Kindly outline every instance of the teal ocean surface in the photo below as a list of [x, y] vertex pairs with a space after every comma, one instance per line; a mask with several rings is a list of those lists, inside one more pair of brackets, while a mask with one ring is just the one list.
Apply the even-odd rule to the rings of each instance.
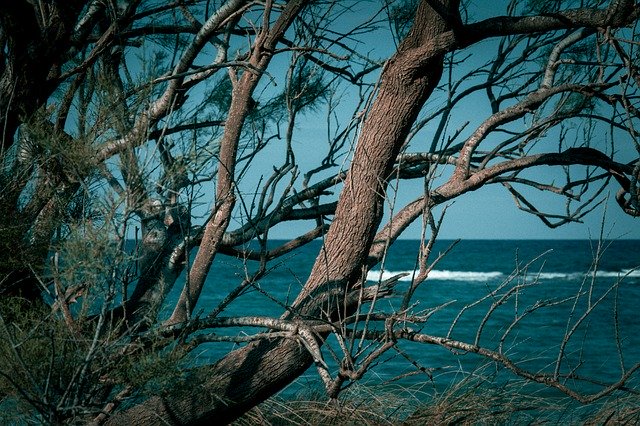
[[[613, 383], [640, 361], [640, 240], [620, 240], [601, 243], [600, 253], [597, 242], [581, 240], [470, 240], [459, 242], [436, 266], [414, 296], [410, 313], [431, 316], [423, 324], [405, 324], [417, 332], [454, 339], [495, 350], [500, 349], [522, 368], [537, 372], [556, 372], [569, 376], [567, 384], [583, 392], [594, 392], [602, 389], [600, 385]], [[363, 382], [373, 386], [399, 386], [403, 389], [419, 389], [427, 393], [446, 388], [456, 381], [473, 374], [490, 375], [493, 380], [505, 382], [515, 378], [474, 353], [456, 352], [434, 345], [399, 341], [399, 350], [390, 350], [378, 360]], [[281, 316], [284, 306], [293, 300], [304, 283], [321, 246], [321, 241], [315, 241], [273, 263], [266, 276], [223, 312], [222, 316]], [[367, 278], [371, 283], [404, 272], [409, 274], [398, 283], [395, 296], [377, 302], [374, 311], [391, 312], [399, 306], [416, 267], [417, 241], [403, 240], [395, 243], [384, 262], [369, 272]], [[206, 315], [257, 266], [253, 263], [222, 256], [216, 260], [197, 310], [200, 315]], [[193, 362], [211, 362], [234, 348], [234, 343], [203, 344]], [[321, 388], [321, 382], [313, 367], [284, 393], [293, 394], [309, 387]], [[439, 241], [434, 248], [433, 258], [448, 248], [452, 241]], [[338, 359], [342, 355], [334, 337], [327, 342]], [[248, 330], [223, 329], [214, 331], [218, 334], [242, 334]], [[338, 362], [327, 349], [324, 360], [331, 366]], [[637, 373], [628, 385], [640, 383]], [[536, 392], [551, 393], [556, 392], [539, 388]]]

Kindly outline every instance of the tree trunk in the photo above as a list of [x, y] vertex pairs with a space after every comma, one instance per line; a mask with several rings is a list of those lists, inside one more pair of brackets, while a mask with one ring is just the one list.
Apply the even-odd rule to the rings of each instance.
[[[317, 315], [323, 309], [330, 308], [330, 313], [336, 313], [336, 306], [317, 306], [316, 296], [330, 286], [346, 291], [360, 280], [362, 269], [382, 216], [388, 178], [395, 160], [409, 131], [424, 103], [437, 85], [443, 69], [443, 58], [441, 54], [435, 54], [425, 61], [424, 46], [435, 45], [434, 38], [452, 28], [451, 22], [459, 22], [458, 1], [446, 0], [436, 1], [424, 0], [419, 6], [412, 30], [383, 70], [378, 95], [366, 119], [343, 190], [340, 196], [334, 220], [303, 291], [294, 304], [300, 314]], [[231, 353], [214, 365], [200, 368], [187, 380], [185, 388], [177, 389], [164, 397], [153, 397], [133, 408], [112, 416], [106, 424], [155, 424], [164, 421], [174, 424], [198, 424], [213, 420], [219, 423], [231, 421], [283, 388], [307, 369], [312, 363], [311, 356], [298, 341], [291, 339], [275, 339], [271, 341], [255, 342]]]
[[225, 232], [229, 224], [235, 203], [235, 171], [238, 146], [245, 120], [251, 108], [252, 94], [260, 80], [260, 76], [266, 69], [272, 58], [272, 51], [309, 0], [294, 0], [289, 2], [271, 29], [265, 28], [257, 37], [249, 59], [252, 69], [244, 71], [233, 90], [231, 103], [220, 148], [217, 176], [216, 199], [211, 219], [206, 225], [201, 244], [188, 275], [188, 280], [167, 324], [174, 324], [188, 320], [197, 302], [214, 259], [220, 247]]
[[374, 236], [382, 218], [388, 180], [393, 166], [403, 144], [424, 103], [438, 83], [443, 69], [443, 57], [437, 54], [427, 61], [416, 57], [416, 49], [428, 44], [439, 35], [452, 28], [450, 23], [457, 15], [457, 3], [448, 1], [437, 2], [425, 1], [419, 5], [412, 30], [383, 70], [377, 97], [367, 117], [337, 206], [334, 220], [325, 239], [325, 243], [314, 265], [310, 276], [297, 301], [299, 303], [322, 284], [328, 282], [345, 282], [350, 287], [359, 280]]
[[31, 117], [34, 112], [43, 105], [59, 84], [56, 80], [60, 72], [60, 67], [64, 61], [63, 56], [72, 46], [70, 40], [73, 28], [81, 11], [85, 4], [86, 0], [73, 0], [69, 1], [48, 1], [46, 11], [42, 4], [34, 5], [24, 1], [9, 1], [0, 3], [0, 27], [7, 29], [0, 39], [0, 107], [2, 127], [0, 145], [0, 150], [5, 150], [13, 144], [14, 135], [21, 122]]

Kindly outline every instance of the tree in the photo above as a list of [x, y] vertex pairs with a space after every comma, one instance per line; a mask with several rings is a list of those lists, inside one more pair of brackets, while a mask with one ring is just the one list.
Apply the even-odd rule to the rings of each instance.
[[[2, 145], [2, 250], [6, 254], [0, 266], [3, 329], [10, 347], [2, 352], [18, 370], [27, 370], [28, 358], [18, 344], [26, 327], [43, 338], [76, 342], [69, 347], [34, 352], [51, 360], [42, 374], [56, 377], [59, 385], [41, 386], [35, 374], [22, 380], [4, 376], [44, 419], [55, 421], [89, 418], [108, 423], [191, 423], [232, 420], [284, 387], [315, 363], [333, 399], [347, 382], [359, 379], [378, 355], [404, 338], [466, 350], [491, 359], [520, 375], [587, 400], [563, 383], [557, 371], [550, 376], [521, 370], [503, 353], [471, 343], [407, 332], [403, 321], [422, 321], [409, 313], [413, 294], [434, 265], [429, 253], [440, 227], [433, 211], [464, 194], [497, 183], [511, 193], [518, 207], [539, 217], [551, 227], [579, 220], [597, 204], [604, 189], [616, 185], [618, 205], [628, 214], [638, 216], [637, 108], [638, 72], [634, 36], [640, 6], [629, 0], [578, 2], [510, 2], [506, 15], [475, 21], [472, 7], [453, 0], [425, 0], [414, 3], [383, 2], [365, 21], [352, 20], [356, 2], [141, 1], [84, 1], [17, 2], [0, 5]], [[222, 316], [227, 305], [251, 288], [279, 257], [322, 235], [324, 246], [299, 293], [280, 318]], [[425, 227], [419, 275], [414, 278], [398, 312], [368, 316], [384, 325], [384, 333], [348, 327], [376, 300], [393, 291], [394, 279], [374, 286], [365, 284], [366, 271], [381, 262], [387, 249], [411, 223], [422, 218]], [[182, 387], [159, 383], [161, 391], [144, 399], [140, 394], [167, 362], [172, 366], [202, 343], [218, 339], [210, 331], [233, 326], [260, 326], [272, 330], [246, 338], [250, 342], [212, 364], [177, 373]], [[196, 309], [203, 293], [223, 291], [204, 286], [218, 255], [237, 256], [259, 264], [213, 311], [200, 315]], [[358, 366], [343, 366], [333, 378], [320, 352], [327, 336], [339, 329], [382, 344]], [[299, 122], [315, 119], [326, 110], [328, 134], [323, 158], [310, 167], [300, 157], [307, 150], [319, 150], [320, 141], [297, 141]], [[479, 94], [485, 95], [489, 113], [483, 120], [454, 128], [460, 105]], [[388, 58], [361, 53], [369, 36], [389, 27], [398, 47]], [[307, 232], [276, 248], [268, 246], [270, 229], [295, 219], [310, 224]], [[424, 190], [411, 203], [395, 207], [390, 187], [406, 180], [423, 180]], [[566, 212], [545, 212], [532, 202], [527, 187], [569, 199]], [[466, 70], [458, 57], [486, 39], [497, 40], [492, 57], [483, 50], [481, 67]], [[564, 172], [564, 184], [544, 181], [531, 170], [550, 165]], [[184, 271], [184, 286], [168, 315], [162, 309]], [[601, 394], [621, 388], [637, 366]], [[33, 321], [44, 314], [51, 320], [45, 331]], [[119, 403], [131, 394], [139, 398], [124, 410]], [[123, 371], [138, 371], [138, 380], [123, 380]], [[412, 147], [418, 139], [429, 139], [428, 150]], [[611, 146], [596, 141], [603, 128]], [[274, 159], [272, 168], [264, 169], [265, 159]], [[135, 250], [126, 244], [134, 236]]]

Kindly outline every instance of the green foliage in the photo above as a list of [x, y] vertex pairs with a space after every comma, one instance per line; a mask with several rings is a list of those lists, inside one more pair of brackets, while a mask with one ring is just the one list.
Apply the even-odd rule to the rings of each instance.
[[311, 113], [316, 112], [321, 105], [325, 102], [328, 96], [329, 86], [323, 81], [323, 74], [319, 71], [317, 67], [310, 65], [308, 61], [299, 58], [291, 68], [290, 67], [286, 88], [272, 99], [263, 107], [259, 111], [260, 116], [266, 117], [270, 117], [276, 121], [283, 119], [290, 112], [294, 114], [310, 112]]
[[[36, 309], [22, 298], [0, 299], [0, 412], [10, 413], [11, 422], [20, 421], [26, 423], [67, 423], [95, 416], [104, 406], [111, 396], [127, 387], [131, 387], [133, 396], [158, 394], [167, 389], [172, 389], [171, 383], [183, 379], [180, 360], [185, 356], [184, 351], [152, 342], [148, 346], [136, 345], [134, 350], [123, 351], [122, 342], [114, 338], [117, 325], [101, 325], [95, 316], [75, 317], [74, 324], [69, 324], [57, 310], [44, 305]], [[5, 424], [5, 420], [0, 414], [0, 424]]]
[[121, 291], [126, 283], [126, 267], [132, 256], [124, 252], [118, 241], [107, 237], [102, 226], [84, 223], [78, 226], [70, 226], [68, 232], [55, 248], [60, 258], [60, 267], [50, 273], [64, 292], [76, 288], [82, 295], [77, 311], [86, 314], [91, 313], [95, 314], [101, 304], [115, 297], [116, 293]]
[[582, 112], [589, 112], [593, 111], [596, 106], [596, 103], [593, 96], [588, 96], [578, 93], [571, 93], [559, 102], [558, 113], [560, 115], [573, 115], [578, 114]]
[[556, 12], [560, 10], [564, 10], [581, 7], [595, 7], [602, 6], [603, 0], [531, 0], [526, 0], [523, 7], [526, 14], [540, 14]]
[[186, 354], [183, 350], [177, 347], [152, 344], [139, 352], [120, 358], [118, 368], [114, 371], [113, 380], [123, 386], [132, 386], [138, 394], [146, 396], [160, 394], [174, 388], [174, 384], [185, 380], [181, 365], [181, 361]]
[[0, 408], [12, 413], [12, 421], [47, 423], [69, 422], [95, 415], [115, 393], [132, 383], [142, 391], [167, 385], [166, 377], [174, 377], [177, 370], [179, 351], [162, 351], [152, 344], [149, 351], [138, 348], [136, 353], [123, 351], [122, 325], [110, 315], [101, 316], [105, 308], [110, 308], [121, 298], [129, 278], [127, 267], [134, 264], [132, 255], [125, 252], [119, 242], [110, 238], [101, 226], [85, 223], [81, 226], [69, 226], [67, 234], [53, 247], [60, 263], [52, 264], [46, 275], [40, 277], [42, 285], [47, 287], [49, 305], [39, 302], [29, 302], [20, 298], [0, 298]]
[[318, 68], [310, 66], [307, 61], [297, 61], [295, 66], [292, 70], [285, 95], [285, 100], [291, 110], [298, 112], [308, 111], [309, 112], [316, 112], [320, 105], [326, 98], [327, 90], [327, 86], [323, 81], [323, 74], [319, 72]]
[[[89, 332], [90, 328], [82, 331], [83, 325], [78, 322], [78, 328], [73, 329], [62, 321], [45, 306], [35, 308], [22, 299], [14, 298], [5, 298], [0, 301], [0, 399], [3, 404], [12, 405], [14, 418], [19, 417], [34, 419], [38, 418], [47, 423], [74, 416], [72, 407], [79, 396], [86, 397], [99, 382], [97, 375], [93, 374], [86, 375], [85, 379], [91, 378], [89, 387], [80, 386], [81, 372], [91, 341]], [[90, 364], [101, 365], [100, 360], [96, 359]]]
[[411, 28], [419, 1], [417, 0], [401, 0], [399, 1], [390, 1], [388, 7], [388, 12], [389, 18], [395, 37], [398, 42], [405, 38]]
[[51, 114], [42, 107], [34, 117], [22, 126], [23, 144], [28, 152], [29, 160], [50, 174], [58, 178], [72, 182], [93, 174], [95, 153], [88, 141], [82, 138], [71, 138], [63, 132], [54, 131]]
[[[26, 232], [25, 225], [16, 220], [7, 220], [0, 222], [0, 250], [3, 254], [0, 258], [0, 271], [4, 272], [20, 270], [28, 266], [31, 262], [37, 260], [31, 258], [28, 253], [23, 253], [21, 242]], [[9, 219], [16, 213], [9, 213]], [[0, 276], [0, 279], [4, 278]]]
[[231, 103], [232, 85], [228, 76], [223, 76], [215, 81], [209, 91], [203, 103], [208, 106], [206, 107], [212, 108], [217, 111], [217, 115], [221, 118], [226, 114]]

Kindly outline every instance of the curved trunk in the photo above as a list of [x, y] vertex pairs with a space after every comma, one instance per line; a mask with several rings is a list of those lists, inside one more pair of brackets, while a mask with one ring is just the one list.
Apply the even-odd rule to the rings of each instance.
[[252, 65], [252, 71], [245, 70], [233, 90], [230, 108], [226, 121], [224, 134], [222, 138], [218, 162], [215, 206], [212, 211], [211, 218], [206, 225], [200, 246], [188, 275], [188, 280], [167, 324], [174, 324], [188, 320], [197, 302], [214, 259], [220, 247], [225, 232], [230, 222], [236, 200], [235, 191], [235, 172], [239, 143], [245, 119], [250, 111], [251, 97], [260, 80], [259, 76], [265, 71], [272, 58], [272, 51], [301, 11], [306, 7], [308, 0], [295, 0], [289, 2], [271, 29], [259, 34], [248, 62]]
[[[337, 207], [335, 217], [304, 289], [294, 304], [299, 313], [314, 315], [329, 307], [329, 315], [335, 314], [337, 304], [320, 306], [314, 301], [326, 299], [316, 297], [328, 288], [346, 290], [360, 279], [362, 269], [382, 217], [388, 176], [409, 131], [424, 103], [436, 86], [442, 73], [442, 54], [435, 54], [425, 61], [424, 49], [433, 39], [451, 28], [450, 22], [458, 22], [458, 1], [437, 1], [423, 1], [417, 11], [413, 29], [384, 69], [381, 78], [379, 92], [365, 122]], [[306, 370], [312, 364], [312, 358], [301, 343], [292, 339], [275, 339], [271, 341], [255, 342], [230, 353], [214, 365], [200, 368], [187, 381], [186, 388], [176, 389], [165, 397], [153, 397], [133, 408], [117, 414], [109, 419], [107, 424], [121, 424], [132, 422], [139, 424], [156, 424], [160, 421], [176, 424], [197, 424], [215, 419], [218, 423], [231, 421], [283, 388]]]
[[155, 396], [128, 410], [110, 417], [105, 424], [110, 425], [126, 425], [187, 424], [191, 425], [210, 424], [213, 420], [217, 424], [227, 424], [257, 404], [276, 393], [305, 371], [311, 365], [312, 359], [302, 344], [292, 340], [275, 339], [271, 341], [259, 341], [233, 352], [213, 366], [202, 367], [192, 372], [184, 382], [172, 389], [168, 396]]

